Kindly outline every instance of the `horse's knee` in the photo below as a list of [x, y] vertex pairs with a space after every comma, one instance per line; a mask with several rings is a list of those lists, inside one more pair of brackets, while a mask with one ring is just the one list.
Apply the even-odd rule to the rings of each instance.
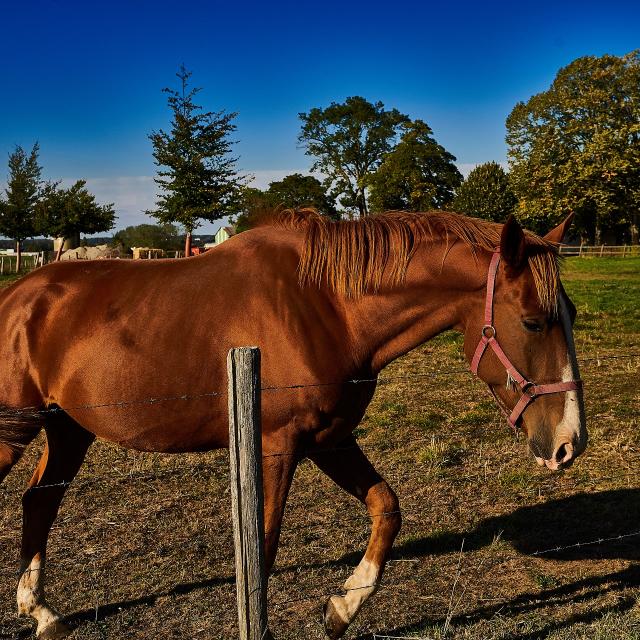
[[383, 480], [372, 487], [367, 494], [365, 501], [370, 514], [374, 519], [374, 524], [384, 529], [393, 540], [401, 528], [402, 522], [398, 497], [388, 484]]

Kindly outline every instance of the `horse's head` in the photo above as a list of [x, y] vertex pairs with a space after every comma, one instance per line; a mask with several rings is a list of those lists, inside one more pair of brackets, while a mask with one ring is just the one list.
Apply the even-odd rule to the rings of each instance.
[[[551, 248], [527, 238], [513, 217], [503, 226], [500, 248], [492, 257], [488, 270], [486, 287], [479, 294], [465, 324], [465, 350], [472, 369], [490, 388], [513, 428], [521, 428], [528, 438], [529, 445], [538, 463], [554, 470], [567, 467], [586, 448], [587, 436], [581, 386], [574, 347], [572, 327], [575, 316], [575, 308], [559, 283], [555, 258]], [[544, 238], [556, 243], [561, 242], [570, 223], [570, 217]]]

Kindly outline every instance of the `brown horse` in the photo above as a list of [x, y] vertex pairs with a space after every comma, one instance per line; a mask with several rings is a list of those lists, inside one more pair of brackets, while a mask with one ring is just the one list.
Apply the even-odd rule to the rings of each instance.
[[[248, 344], [261, 346], [264, 386], [311, 385], [262, 395], [266, 556], [269, 568], [274, 563], [285, 502], [297, 462], [305, 455], [346, 491], [364, 503], [372, 517], [371, 537], [363, 559], [345, 585], [345, 596], [332, 596], [325, 608], [325, 627], [330, 637], [339, 638], [378, 584], [401, 522], [397, 497], [357, 446], [351, 434], [363, 416], [376, 383], [321, 385], [315, 383], [374, 378], [387, 363], [448, 328], [464, 332], [466, 356], [471, 361], [481, 336], [496, 337], [512, 368], [504, 364], [493, 347], [482, 352], [477, 374], [491, 387], [501, 407], [511, 409], [524, 395], [514, 389], [517, 371], [544, 385], [520, 384], [531, 399], [548, 383], [559, 383], [512, 420], [525, 432], [537, 460], [555, 470], [571, 463], [586, 447], [585, 424], [572, 339], [573, 310], [559, 283], [557, 249], [568, 220], [543, 239], [523, 231], [512, 218], [503, 226], [448, 213], [390, 213], [357, 221], [331, 222], [309, 210], [283, 212], [267, 224], [237, 236], [204, 256], [174, 261], [96, 261], [54, 264], [33, 272], [0, 294], [0, 445], [0, 479], [4, 478], [42, 426], [48, 443], [23, 498], [24, 517], [21, 568], [17, 594], [18, 612], [36, 618], [38, 638], [60, 638], [69, 632], [56, 611], [45, 602], [45, 544], [66, 487], [78, 471], [95, 436], [138, 450], [165, 452], [203, 451], [228, 445], [226, 397], [206, 395], [213, 389], [225, 391], [225, 360], [229, 348]], [[487, 323], [487, 273], [496, 271], [490, 316]], [[60, 485], [37, 491], [38, 485]]]

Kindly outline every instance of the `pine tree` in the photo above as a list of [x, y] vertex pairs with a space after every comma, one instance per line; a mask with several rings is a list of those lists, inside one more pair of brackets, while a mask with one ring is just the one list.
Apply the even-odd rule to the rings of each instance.
[[7, 200], [0, 200], [0, 234], [15, 240], [17, 257], [16, 264], [16, 272], [20, 272], [21, 264], [21, 245], [24, 240], [36, 235], [35, 220], [35, 207], [39, 197], [41, 181], [41, 168], [38, 163], [39, 144], [35, 143], [29, 156], [21, 146], [17, 146], [14, 152], [10, 154], [8, 166], [9, 170], [8, 185], [5, 191]]
[[241, 188], [245, 181], [237, 172], [235, 165], [237, 159], [230, 156], [233, 143], [228, 136], [237, 129], [233, 123], [236, 113], [216, 112], [206, 112], [193, 101], [201, 88], [189, 89], [190, 72], [182, 65], [177, 75], [181, 84], [180, 91], [165, 87], [164, 92], [168, 94], [168, 105], [173, 113], [170, 131], [152, 132], [149, 137], [153, 145], [153, 157], [159, 169], [155, 180], [162, 192], [157, 201], [155, 210], [147, 212], [163, 224], [179, 223], [186, 230], [185, 255], [190, 255], [191, 235], [203, 220], [211, 222], [238, 212]]

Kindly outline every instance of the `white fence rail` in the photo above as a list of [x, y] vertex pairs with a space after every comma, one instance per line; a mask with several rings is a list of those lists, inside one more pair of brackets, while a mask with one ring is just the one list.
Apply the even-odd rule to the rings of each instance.
[[567, 256], [588, 257], [625, 257], [640, 256], [640, 245], [607, 245], [603, 244], [594, 246], [582, 245], [578, 246], [562, 245], [559, 250], [561, 255]]
[[[44, 252], [23, 252], [21, 255], [21, 270], [32, 270], [44, 264], [46, 260], [45, 259]], [[17, 254], [0, 254], [0, 275], [8, 274], [15, 272], [16, 268]]]

